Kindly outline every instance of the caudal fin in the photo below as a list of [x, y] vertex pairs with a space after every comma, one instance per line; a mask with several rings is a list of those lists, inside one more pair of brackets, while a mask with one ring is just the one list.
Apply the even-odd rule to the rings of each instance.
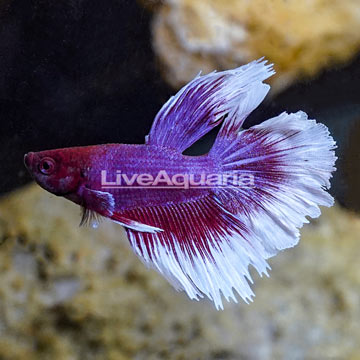
[[274, 255], [280, 250], [294, 246], [299, 240], [299, 229], [303, 224], [308, 222], [307, 217], [317, 218], [320, 214], [319, 205], [328, 206], [333, 205], [333, 198], [326, 190], [330, 188], [330, 179], [335, 168], [336, 157], [334, 151], [336, 145], [326, 126], [308, 118], [304, 112], [300, 112], [289, 114], [285, 112], [277, 116], [247, 130], [239, 132], [237, 128], [237, 113], [235, 110], [224, 122], [213, 147], [209, 155], [221, 159], [223, 172], [229, 175], [230, 180], [237, 179], [236, 185], [231, 181], [227, 188], [219, 190], [217, 195], [224, 207], [239, 217], [249, 227], [256, 233], [270, 256]]

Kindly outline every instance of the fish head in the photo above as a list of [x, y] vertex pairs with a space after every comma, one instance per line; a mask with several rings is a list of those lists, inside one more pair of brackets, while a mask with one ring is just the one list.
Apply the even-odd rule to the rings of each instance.
[[25, 165], [33, 179], [44, 189], [58, 196], [65, 196], [76, 192], [81, 183], [81, 170], [79, 166], [79, 160], [75, 153], [69, 149], [47, 150], [49, 151], [31, 152], [25, 154], [24, 159]]

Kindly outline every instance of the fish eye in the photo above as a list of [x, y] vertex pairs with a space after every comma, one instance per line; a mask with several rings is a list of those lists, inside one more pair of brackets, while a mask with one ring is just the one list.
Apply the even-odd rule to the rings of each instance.
[[42, 159], [41, 160], [38, 167], [40, 172], [45, 175], [49, 175], [54, 171], [55, 167], [55, 162], [52, 158], [46, 157]]

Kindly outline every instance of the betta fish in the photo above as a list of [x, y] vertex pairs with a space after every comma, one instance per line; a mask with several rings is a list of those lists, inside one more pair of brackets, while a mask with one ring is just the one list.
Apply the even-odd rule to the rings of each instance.
[[[282, 250], [296, 245], [299, 240], [299, 228], [310, 220], [306, 217], [317, 218], [320, 214], [319, 206], [333, 206], [333, 197], [327, 192], [336, 160], [334, 151], [336, 145], [326, 126], [308, 118], [305, 112], [284, 113], [247, 129], [242, 128], [245, 119], [263, 100], [271, 87], [263, 81], [275, 73], [271, 64], [261, 59], [235, 69], [197, 76], [166, 102], [157, 114], [143, 145], [111, 144], [67, 148], [27, 153], [24, 158], [27, 169], [38, 184], [46, 190], [80, 205], [83, 210], [82, 224], [93, 221], [94, 215], [110, 219], [124, 227], [132, 248], [145, 264], [157, 270], [178, 290], [184, 290], [192, 300], [206, 296], [213, 301], [217, 309], [223, 308], [223, 298], [237, 302], [236, 293], [246, 302], [251, 301], [254, 295], [250, 285], [253, 281], [248, 270], [251, 264], [260, 275], [268, 274], [269, 266], [267, 260]], [[211, 149], [205, 154], [197, 156], [184, 155], [184, 151], [218, 125], [219, 130]]]

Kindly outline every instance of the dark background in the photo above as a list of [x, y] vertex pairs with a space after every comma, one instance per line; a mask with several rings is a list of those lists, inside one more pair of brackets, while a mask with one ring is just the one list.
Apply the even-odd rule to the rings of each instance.
[[[111, 0], [45, 1], [5, 0], [0, 3], [0, 117], [1, 121], [0, 144], [0, 192], [5, 193], [31, 180], [23, 165], [23, 153], [54, 148], [115, 142], [122, 143], [142, 143], [159, 108], [175, 90], [167, 86], [160, 77], [159, 65], [152, 51], [150, 28], [151, 15], [133, 0]], [[339, 145], [337, 167], [331, 190], [341, 204], [350, 208], [360, 210], [360, 56], [349, 65], [322, 73], [312, 81], [298, 83], [265, 103], [253, 113], [246, 123], [246, 127], [260, 122], [285, 110], [290, 111], [304, 110], [313, 118], [326, 123]], [[192, 149], [196, 153], [210, 146], [210, 140], [214, 134], [210, 134], [201, 145]]]

